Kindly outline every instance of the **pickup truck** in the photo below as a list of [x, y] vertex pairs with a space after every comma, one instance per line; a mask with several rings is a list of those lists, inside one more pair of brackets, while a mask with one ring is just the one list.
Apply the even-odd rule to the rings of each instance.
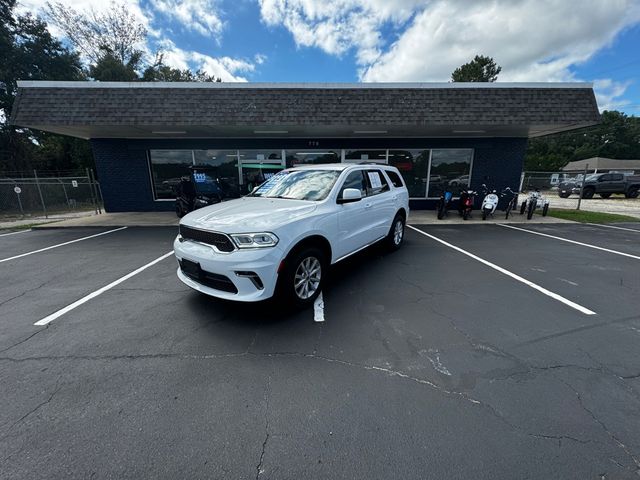
[[[603, 198], [608, 198], [613, 194], [624, 194], [626, 198], [637, 198], [640, 190], [640, 175], [627, 175], [620, 173], [601, 173], [587, 176], [584, 182], [583, 198], [589, 199], [598, 194]], [[558, 195], [562, 198], [567, 198], [572, 194], [580, 194], [581, 186], [581, 180], [573, 182], [564, 182], [559, 185], [558, 190]]]

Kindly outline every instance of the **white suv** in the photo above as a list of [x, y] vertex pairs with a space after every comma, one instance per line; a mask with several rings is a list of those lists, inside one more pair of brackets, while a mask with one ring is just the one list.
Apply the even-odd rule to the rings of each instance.
[[179, 233], [174, 243], [175, 254], [179, 263], [178, 276], [185, 284], [205, 294], [226, 299], [250, 302], [268, 299], [278, 292], [300, 306], [312, 303], [320, 293], [328, 265], [333, 264], [380, 240], [385, 240], [391, 249], [398, 249], [403, 242], [405, 224], [409, 211], [407, 190], [397, 169], [386, 165], [327, 164], [291, 168], [277, 173], [245, 197], [198, 209], [182, 218]]

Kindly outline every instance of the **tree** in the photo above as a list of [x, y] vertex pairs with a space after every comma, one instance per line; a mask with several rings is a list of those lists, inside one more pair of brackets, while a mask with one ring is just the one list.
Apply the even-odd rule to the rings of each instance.
[[[47, 165], [41, 154], [42, 149], [53, 136], [38, 131], [16, 128], [6, 123], [17, 91], [17, 80], [81, 80], [84, 76], [78, 56], [68, 50], [57, 40], [52, 37], [45, 22], [30, 15], [14, 15], [16, 0], [0, 0], [0, 66], [0, 169], [13, 170], [40, 168]], [[75, 142], [85, 142], [82, 140], [65, 138], [63, 142], [68, 142], [69, 146]], [[77, 160], [84, 163], [91, 161], [91, 156]]]
[[98, 81], [138, 81], [139, 77], [137, 71], [140, 67], [142, 54], [139, 51], [132, 55], [125, 64], [111, 51], [104, 46], [102, 55], [95, 64], [90, 65], [88, 73], [91, 78]]
[[196, 71], [195, 73], [187, 69], [182, 70], [168, 66], [163, 62], [164, 58], [162, 53], [158, 53], [154, 64], [149, 66], [145, 69], [141, 78], [142, 81], [157, 82], [221, 82], [222, 80], [201, 70]]
[[502, 69], [501, 67], [497, 65], [493, 58], [479, 55], [476, 55], [472, 61], [461, 66], [454, 70], [451, 78], [452, 82], [495, 82]]
[[47, 2], [47, 11], [49, 16], [64, 33], [67, 38], [80, 54], [94, 64], [103, 59], [105, 50], [122, 63], [126, 65], [137, 56], [141, 56], [141, 47], [146, 38], [147, 32], [146, 28], [136, 19], [135, 15], [129, 12], [125, 3], [119, 5], [114, 2], [111, 3], [111, 7], [102, 14], [97, 13], [92, 9], [85, 12], [79, 12], [59, 2], [53, 3]]

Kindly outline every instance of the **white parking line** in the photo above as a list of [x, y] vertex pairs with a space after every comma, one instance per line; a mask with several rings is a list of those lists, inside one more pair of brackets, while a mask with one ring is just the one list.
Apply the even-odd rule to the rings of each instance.
[[71, 311], [81, 305], [98, 296], [141, 272], [165, 259], [174, 253], [173, 250], [139, 268], [101, 288], [85, 296], [69, 305], [46, 317], [34, 323], [34, 325], [39, 326], [47, 325], [49, 323], [63, 315]]
[[627, 231], [633, 232], [640, 233], [640, 230], [623, 227], [614, 226], [610, 225], [599, 224], [589, 223], [584, 223], [587, 225], [600, 227], [609, 228]]
[[325, 318], [324, 317], [324, 306], [323, 295], [321, 291], [319, 295], [314, 302], [314, 321], [317, 322], [324, 322]]
[[16, 259], [30, 255], [42, 252], [63, 246], [75, 243], [81, 241], [97, 237], [118, 231], [122, 230], [128, 227], [121, 227], [119, 228], [84, 237], [66, 242], [43, 248], [29, 252], [25, 253], [2, 259], [0, 259], [0, 263], [1, 263]]
[[501, 267], [456, 246], [410, 225], [407, 225], [407, 227], [442, 244], [459, 252], [491, 268], [512, 278], [517, 281], [522, 283], [576, 310], [577, 310], [586, 315], [595, 315], [595, 312], [572, 301], [560, 295], [550, 291], [528, 280]]
[[531, 230], [524, 229], [519, 227], [515, 227], [511, 225], [499, 224], [495, 224], [504, 228], [508, 228], [550, 238], [570, 243], [590, 248], [631, 258], [638, 260], [640, 260], [640, 256], [630, 254], [594, 245], [576, 241], [564, 238]]
[[0, 237], [12, 235], [23, 233], [31, 231], [31, 229], [26, 229], [28, 230], [24, 230], [13, 232], [2, 234], [0, 234]]

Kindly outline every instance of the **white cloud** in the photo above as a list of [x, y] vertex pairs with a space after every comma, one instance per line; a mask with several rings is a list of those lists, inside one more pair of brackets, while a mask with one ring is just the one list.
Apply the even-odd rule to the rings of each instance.
[[611, 79], [598, 79], [594, 81], [594, 88], [599, 106], [601, 111], [608, 110], [619, 110], [630, 104], [630, 101], [622, 98], [628, 88], [631, 85], [632, 81], [622, 82], [617, 82]]
[[164, 40], [162, 44], [163, 50], [163, 62], [172, 67], [182, 69], [201, 70], [211, 75], [221, 78], [223, 82], [245, 82], [248, 80], [239, 74], [255, 71], [255, 65], [247, 60], [228, 57], [213, 57], [196, 51], [180, 49], [174, 43], [169, 40]]
[[224, 23], [221, 17], [217, 0], [151, 0], [150, 4], [155, 11], [160, 13], [172, 20], [176, 20], [187, 29], [197, 32], [203, 35], [211, 35], [218, 41], [224, 26]]
[[260, 65], [264, 64], [268, 58], [267, 55], [259, 53], [258, 53], [254, 55], [254, 60], [255, 64]]

